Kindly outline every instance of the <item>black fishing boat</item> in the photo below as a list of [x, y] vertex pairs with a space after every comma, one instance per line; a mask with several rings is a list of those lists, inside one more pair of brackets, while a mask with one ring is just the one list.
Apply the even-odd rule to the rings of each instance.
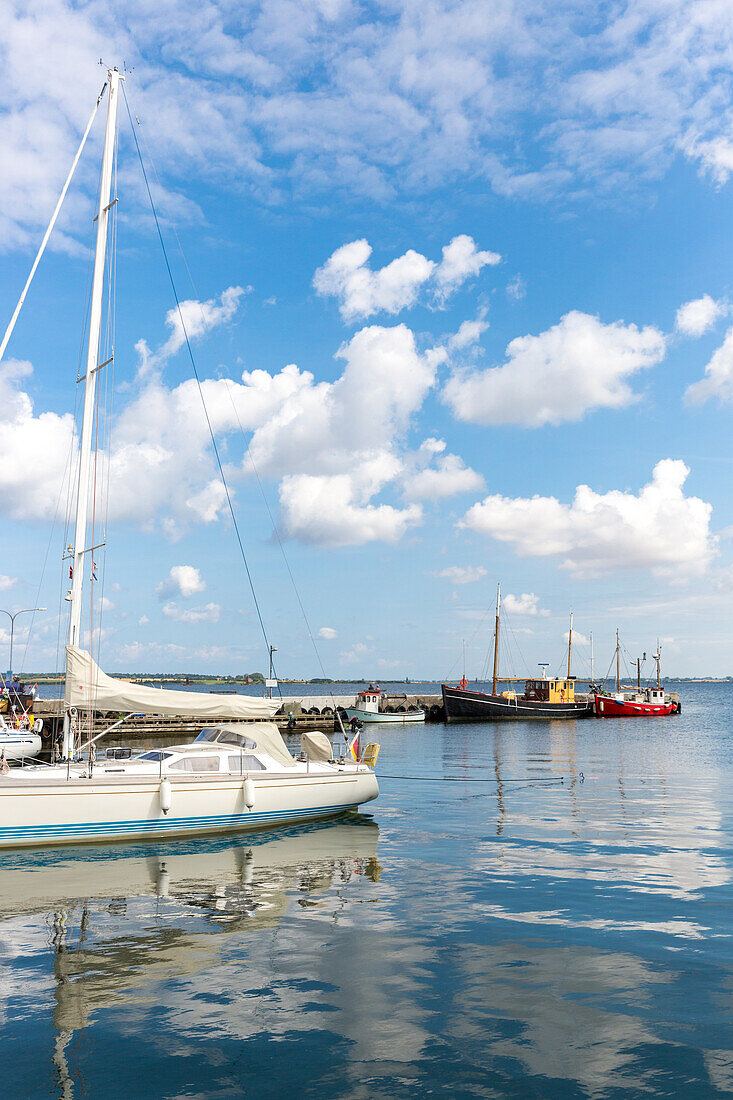
[[443, 703], [447, 722], [505, 720], [584, 718], [593, 716], [594, 710], [593, 700], [575, 700], [574, 680], [527, 680], [523, 695], [510, 691], [499, 694], [470, 690], [461, 686], [442, 685]]
[[500, 586], [497, 593], [492, 692], [488, 693], [470, 689], [464, 676], [458, 686], [442, 684], [442, 697], [447, 722], [584, 718], [594, 716], [593, 698], [575, 700], [575, 679], [569, 675], [572, 646], [572, 614], [571, 616], [568, 649], [568, 676], [564, 679], [526, 680], [523, 694], [512, 691], [497, 692], [500, 615]]

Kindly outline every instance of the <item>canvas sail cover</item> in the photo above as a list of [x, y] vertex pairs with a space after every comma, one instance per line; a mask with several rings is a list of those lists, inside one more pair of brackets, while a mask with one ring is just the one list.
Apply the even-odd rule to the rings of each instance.
[[163, 715], [190, 716], [205, 719], [234, 718], [271, 718], [280, 707], [279, 700], [237, 695], [208, 694], [177, 690], [159, 689], [111, 677], [105, 674], [86, 651], [70, 645], [66, 647], [66, 673], [64, 703], [66, 707], [105, 711], [134, 712]]
[[286, 745], [276, 724], [268, 722], [258, 722], [257, 724], [243, 729], [242, 725], [229, 725], [225, 723], [217, 723], [216, 729], [232, 731], [240, 735], [244, 733], [248, 741], [255, 749], [267, 754], [285, 767], [295, 767], [295, 762]]

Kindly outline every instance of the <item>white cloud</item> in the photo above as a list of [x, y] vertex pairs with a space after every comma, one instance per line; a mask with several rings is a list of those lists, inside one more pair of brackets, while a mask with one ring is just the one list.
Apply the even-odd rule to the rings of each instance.
[[165, 322], [171, 331], [168, 338], [155, 353], [151, 352], [145, 339], [138, 341], [136, 348], [140, 358], [139, 373], [143, 376], [158, 369], [184, 345], [186, 333], [190, 340], [197, 339], [213, 329], [230, 322], [236, 314], [241, 298], [246, 292], [244, 288], [237, 286], [230, 286], [223, 291], [219, 300], [213, 299], [202, 301], [195, 299], [183, 300], [180, 304], [180, 310], [176, 307], [170, 309], [166, 315]]
[[340, 663], [346, 665], [353, 664], [358, 661], [362, 661], [366, 658], [373, 652], [373, 648], [361, 642], [356, 642], [350, 650], [340, 652]]
[[511, 299], [518, 301], [524, 298], [526, 294], [526, 283], [521, 274], [517, 274], [507, 283], [506, 290], [507, 296]]
[[[315, 382], [313, 375], [292, 364], [273, 374], [263, 370], [244, 371], [241, 381], [225, 378], [201, 380], [211, 425], [224, 450], [230, 437], [233, 445], [228, 477], [233, 493], [240, 477], [251, 476], [250, 457], [241, 460], [242, 430], [249, 439], [249, 451], [261, 476], [282, 479], [283, 530], [311, 542], [317, 539], [303, 510], [306, 499], [334, 487], [339, 501], [347, 503], [350, 523], [345, 529], [348, 543], [385, 537], [391, 542], [422, 517], [419, 507], [398, 508], [393, 502], [372, 499], [386, 488], [397, 497], [415, 465], [405, 449], [405, 433], [435, 381], [437, 368], [447, 354], [441, 346], [419, 352], [413, 333], [405, 325], [364, 327], [339, 348], [337, 356], [345, 364], [334, 382]], [[170, 339], [154, 354], [142, 348], [144, 365], [133, 386], [133, 394], [114, 420], [112, 456], [102, 455], [99, 485], [106, 485], [105, 467], [109, 460], [109, 519], [158, 529], [174, 540], [193, 524], [215, 522], [227, 509], [226, 496], [213, 459], [209, 431], [196, 381], [189, 378], [170, 389], [152, 362], [163, 362]], [[72, 419], [46, 413], [34, 418], [31, 399], [20, 387], [31, 366], [10, 361], [0, 371], [0, 421], [11, 429], [0, 434], [0, 509], [28, 520], [53, 515], [64, 472], [75, 445]], [[334, 544], [337, 518], [334, 510], [330, 521], [325, 515], [321, 531], [327, 543]], [[302, 482], [303, 493], [296, 493], [292, 477], [331, 478], [340, 475], [343, 480]]]
[[144, 626], [149, 624], [150, 620], [146, 615], [142, 615], [138, 621], [138, 626]]
[[319, 637], [325, 640], [331, 640], [335, 639], [338, 635], [336, 630], [330, 627], [324, 627], [319, 628], [318, 634], [318, 638]]
[[712, 398], [716, 398], [722, 402], [731, 402], [733, 398], [733, 326], [727, 332], [723, 343], [714, 353], [706, 367], [704, 378], [688, 387], [685, 393], [685, 401], [691, 405], [701, 405]]
[[220, 605], [212, 602], [200, 607], [183, 608], [171, 601], [163, 606], [162, 610], [164, 615], [176, 621], [188, 623], [211, 622], [218, 622], [221, 610]]
[[430, 467], [420, 470], [405, 480], [404, 495], [409, 499], [420, 499], [439, 500], [463, 492], [480, 490], [484, 484], [484, 478], [473, 469], [466, 466], [460, 456], [449, 454], [438, 459], [435, 469]]
[[395, 542], [402, 538], [408, 528], [417, 524], [422, 518], [422, 511], [419, 505], [413, 504], [401, 509], [387, 504], [370, 504], [368, 499], [388, 482], [389, 477], [370, 479], [366, 485], [359, 475], [314, 475], [301, 474], [286, 476], [281, 482], [279, 492], [285, 535], [311, 544], [336, 547], [350, 545], [360, 545], [372, 541]]
[[502, 598], [502, 604], [505, 611], [510, 614], [517, 615], [540, 616], [545, 617], [549, 615], [549, 611], [539, 608], [539, 597], [533, 593], [523, 593], [519, 596], [508, 593]]
[[171, 568], [167, 577], [157, 585], [156, 590], [162, 600], [177, 594], [183, 598], [188, 598], [205, 590], [206, 584], [198, 568], [188, 565], [179, 565]]
[[477, 319], [463, 321], [459, 327], [458, 331], [449, 337], [447, 345], [450, 350], [462, 350], [477, 343], [481, 336], [489, 327], [489, 322], [485, 320], [482, 314]]
[[464, 567], [458, 566], [450, 566], [434, 574], [436, 577], [449, 580], [454, 584], [461, 585], [477, 582], [485, 576], [487, 571], [484, 567], [480, 566], [475, 567], [471, 566]]
[[98, 600], [99, 611], [103, 613], [111, 611], [115, 609], [115, 603], [107, 597], [103, 596]]
[[319, 295], [337, 297], [340, 301], [340, 312], [346, 321], [367, 317], [382, 311], [394, 314], [415, 304], [420, 287], [429, 279], [436, 265], [414, 250], [409, 250], [403, 255], [377, 271], [370, 270], [366, 265], [373, 249], [366, 240], [362, 239], [341, 246], [314, 275], [313, 284]]
[[485, 265], [493, 266], [500, 263], [501, 257], [499, 253], [488, 251], [479, 251], [472, 237], [462, 234], [453, 238], [442, 250], [442, 261], [435, 272], [436, 298], [442, 303], [460, 288], [467, 279], [477, 276]]
[[[588, 646], [590, 643], [588, 638], [573, 627], [572, 636], [573, 646], [579, 645], [582, 646]], [[567, 644], [569, 640], [569, 631], [565, 631], [563, 635], [563, 641]]]
[[518, 555], [526, 557], [558, 556], [562, 566], [576, 575], [593, 577], [619, 569], [649, 568], [661, 576], [703, 573], [717, 549], [717, 541], [710, 531], [711, 505], [698, 498], [684, 496], [683, 485], [690, 471], [681, 460], [664, 459], [655, 466], [652, 478], [639, 492], [613, 490], [598, 494], [585, 484], [578, 487], [572, 504], [566, 505], [552, 497], [512, 498], [489, 496], [469, 509], [462, 522], [463, 526], [511, 545]]
[[726, 303], [713, 299], [710, 295], [706, 294], [699, 298], [686, 302], [676, 312], [675, 327], [677, 331], [689, 336], [698, 337], [709, 331], [726, 310]]
[[55, 512], [67, 466], [73, 451], [75, 437], [73, 416], [69, 415], [59, 416], [51, 411], [35, 415], [31, 397], [20, 386], [32, 373], [31, 363], [9, 359], [0, 364], [0, 507], [5, 515], [15, 519], [51, 518]]
[[443, 304], [469, 277], [477, 275], [484, 265], [498, 263], [501, 257], [496, 253], [478, 250], [473, 238], [460, 234], [442, 249], [443, 257], [439, 265], [411, 249], [379, 270], [372, 270], [367, 265], [373, 249], [364, 238], [339, 247], [314, 275], [313, 284], [319, 295], [337, 297], [342, 318], [347, 321], [367, 318], [378, 312], [397, 313], [416, 304], [421, 287], [430, 283], [436, 300]]
[[[546, 11], [529, 2], [477, 7], [475, 0], [449, 0], [362, 9], [352, 4], [259, 4], [247, 9], [247, 19], [233, 19], [227, 5], [194, 6], [173, 0], [164, 9], [136, 0], [119, 10], [52, 0], [30, 9], [18, 0], [8, 0], [3, 10], [0, 142], [5, 157], [0, 186], [0, 243], [25, 248], [45, 223], [102, 80], [95, 62], [100, 56], [132, 59], [128, 90], [167, 188], [165, 208], [187, 209], [174, 184], [201, 177], [235, 183], [264, 201], [280, 202], [286, 189], [308, 202], [333, 189], [382, 201], [476, 180], [503, 194], [535, 199], [559, 192], [564, 200], [591, 187], [613, 193], [660, 176], [681, 152], [721, 186], [733, 168], [733, 111], [723, 75], [733, 67], [733, 36], [726, 2], [608, 5], [592, 21], [579, 17], [578, 0], [561, 0]], [[80, 224], [91, 208], [96, 172], [83, 165], [81, 196], [75, 188], [54, 244], [68, 244], [69, 224]], [[51, 55], [65, 57], [64, 87], [48, 86], [44, 60]]]
[[0, 591], [6, 591], [13, 587], [17, 582], [17, 578], [6, 575], [0, 574]]
[[622, 408], [638, 399], [626, 381], [631, 375], [660, 361], [665, 354], [665, 338], [658, 329], [620, 323], [604, 324], [596, 317], [572, 310], [556, 325], [537, 336], [516, 337], [507, 347], [507, 360], [502, 366], [483, 370], [456, 372], [444, 387], [444, 398], [459, 419], [480, 424], [514, 423], [530, 427], [580, 420], [592, 408]]

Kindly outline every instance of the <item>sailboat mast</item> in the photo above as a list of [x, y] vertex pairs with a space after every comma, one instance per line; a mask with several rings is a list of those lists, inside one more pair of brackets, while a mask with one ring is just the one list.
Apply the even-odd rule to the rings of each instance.
[[497, 591], [496, 613], [495, 624], [495, 635], [494, 654], [493, 669], [492, 694], [497, 694], [498, 674], [499, 638], [500, 626], [500, 584], [497, 584]]
[[[92, 473], [92, 445], [99, 356], [104, 288], [104, 275], [116, 130], [120, 74], [115, 68], [108, 71], [108, 93], [107, 113], [97, 218], [97, 228], [89, 323], [89, 336], [84, 388], [83, 416], [79, 452], [79, 464], [74, 541], [72, 552], [72, 561], [68, 645], [79, 646], [85, 564], [88, 518], [88, 511]], [[71, 752], [71, 729], [70, 718], [67, 711], [64, 722], [62, 757], [67, 760]]]
[[593, 684], [594, 682], [594, 655], [593, 638], [593, 634], [591, 631], [589, 636], [590, 642], [590, 683]]
[[619, 636], [619, 632], [617, 628], [616, 635], [616, 688], [618, 693], [620, 690], [620, 657]]
[[657, 687], [661, 689], [661, 651], [659, 639], [657, 639], [657, 651], [656, 655], [657, 673]]
[[84, 382], [84, 403], [79, 455], [79, 469], [71, 583], [71, 603], [68, 640], [69, 645], [79, 646], [87, 533], [89, 499], [91, 486], [93, 429], [102, 317], [105, 261], [119, 89], [119, 72], [115, 69], [108, 72], [108, 104], [100, 186], [95, 255], [91, 299], [87, 361]]
[[570, 611], [568, 643], [567, 679], [569, 680], [571, 676], [571, 658], [572, 640], [573, 618], [573, 611]]

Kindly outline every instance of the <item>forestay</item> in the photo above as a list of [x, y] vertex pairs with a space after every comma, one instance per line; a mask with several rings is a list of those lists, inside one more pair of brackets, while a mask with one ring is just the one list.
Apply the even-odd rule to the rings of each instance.
[[279, 708], [279, 700], [237, 695], [204, 694], [195, 692], [160, 689], [109, 677], [94, 661], [89, 653], [69, 644], [66, 649], [65, 706], [88, 710], [135, 712], [163, 715], [190, 716], [206, 719], [227, 718], [271, 718]]

